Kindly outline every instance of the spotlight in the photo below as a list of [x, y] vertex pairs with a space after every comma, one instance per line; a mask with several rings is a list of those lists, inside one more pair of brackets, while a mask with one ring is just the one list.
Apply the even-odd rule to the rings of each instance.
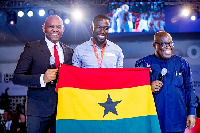
[[55, 14], [55, 10], [51, 9], [49, 11], [48, 9], [48, 14], [51, 15]]
[[39, 9], [39, 14], [40, 16], [44, 16], [45, 14], [45, 12], [42, 8], [40, 11]]
[[73, 17], [77, 20], [81, 20], [82, 16], [82, 15], [81, 11], [77, 10], [75, 10], [73, 14]]
[[69, 24], [70, 22], [71, 21], [67, 18], [64, 20], [65, 24]]
[[18, 15], [19, 17], [23, 17], [24, 16], [24, 12], [22, 11], [18, 11]]
[[17, 22], [17, 16], [16, 12], [12, 11], [11, 11], [7, 13], [7, 23], [12, 26], [14, 26]]
[[16, 22], [14, 20], [10, 20], [9, 23], [11, 26], [14, 26]]
[[187, 16], [185, 17], [189, 16], [190, 12], [189, 9], [183, 9], [182, 12], [182, 16]]
[[192, 15], [191, 18], [191, 20], [194, 20], [192, 21], [196, 20], [196, 16], [194, 15]]
[[33, 11], [31, 10], [30, 9], [27, 13], [28, 16], [31, 17], [33, 16]]
[[191, 15], [191, 20], [193, 20], [193, 21], [197, 19], [198, 17], [199, 19], [198, 13], [199, 15], [198, 9], [195, 9], [194, 7], [193, 12]]
[[195, 11], [193, 14], [192, 12], [191, 19], [192, 21], [193, 19], [193, 21], [197, 19], [198, 17], [198, 15]]

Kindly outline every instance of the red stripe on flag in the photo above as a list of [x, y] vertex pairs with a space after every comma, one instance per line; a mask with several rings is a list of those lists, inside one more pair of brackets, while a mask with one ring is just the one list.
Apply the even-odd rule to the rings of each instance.
[[144, 68], [80, 68], [72, 66], [66, 65], [62, 65], [59, 69], [59, 76], [57, 85], [57, 90], [59, 89], [58, 88], [67, 87], [71, 87], [83, 89], [117, 89], [134, 87], [146, 85], [150, 85], [149, 70], [150, 69]]

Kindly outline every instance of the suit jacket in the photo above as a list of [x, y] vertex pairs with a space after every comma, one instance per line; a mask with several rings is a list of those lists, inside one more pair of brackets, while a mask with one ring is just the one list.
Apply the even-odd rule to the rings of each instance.
[[[26, 115], [31, 115], [45, 117], [51, 116], [54, 112], [56, 108], [57, 102], [57, 94], [55, 91], [55, 86], [48, 83], [47, 82], [46, 87], [41, 87], [40, 82], [40, 76], [45, 73], [47, 69], [50, 69], [50, 61], [49, 61], [51, 54], [44, 39], [36, 41], [26, 43], [24, 50], [21, 55], [14, 73], [13, 83], [16, 84], [26, 86], [28, 87], [27, 96], [27, 106]], [[61, 47], [63, 48], [64, 58], [64, 64], [72, 65], [72, 59], [73, 49], [66, 45], [60, 42]]]

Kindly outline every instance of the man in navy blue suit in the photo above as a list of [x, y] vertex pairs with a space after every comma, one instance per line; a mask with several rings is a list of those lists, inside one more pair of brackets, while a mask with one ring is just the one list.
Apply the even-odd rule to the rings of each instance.
[[56, 112], [57, 98], [57, 94], [55, 91], [55, 83], [51, 85], [51, 81], [56, 80], [58, 68], [50, 69], [50, 57], [54, 57], [55, 48], [57, 49], [58, 53], [59, 62], [70, 65], [72, 64], [72, 59], [73, 49], [59, 41], [62, 36], [65, 29], [62, 19], [56, 15], [51, 15], [46, 19], [44, 24], [42, 27], [43, 31], [45, 34], [45, 38], [41, 40], [26, 43], [24, 50], [21, 55], [14, 73], [13, 83], [16, 84], [26, 86], [28, 87], [27, 96], [26, 110], [27, 120], [27, 129], [28, 133], [46, 133], [50, 129], [51, 133], [55, 132]]

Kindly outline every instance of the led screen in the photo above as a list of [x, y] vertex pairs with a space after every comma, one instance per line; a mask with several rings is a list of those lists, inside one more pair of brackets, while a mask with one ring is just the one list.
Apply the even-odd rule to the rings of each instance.
[[119, 2], [110, 2], [108, 6], [108, 14], [111, 23], [109, 31], [110, 33], [121, 32], [156, 32], [161, 30], [165, 30], [165, 22], [164, 3], [162, 2], [129, 2], [125, 3]]

